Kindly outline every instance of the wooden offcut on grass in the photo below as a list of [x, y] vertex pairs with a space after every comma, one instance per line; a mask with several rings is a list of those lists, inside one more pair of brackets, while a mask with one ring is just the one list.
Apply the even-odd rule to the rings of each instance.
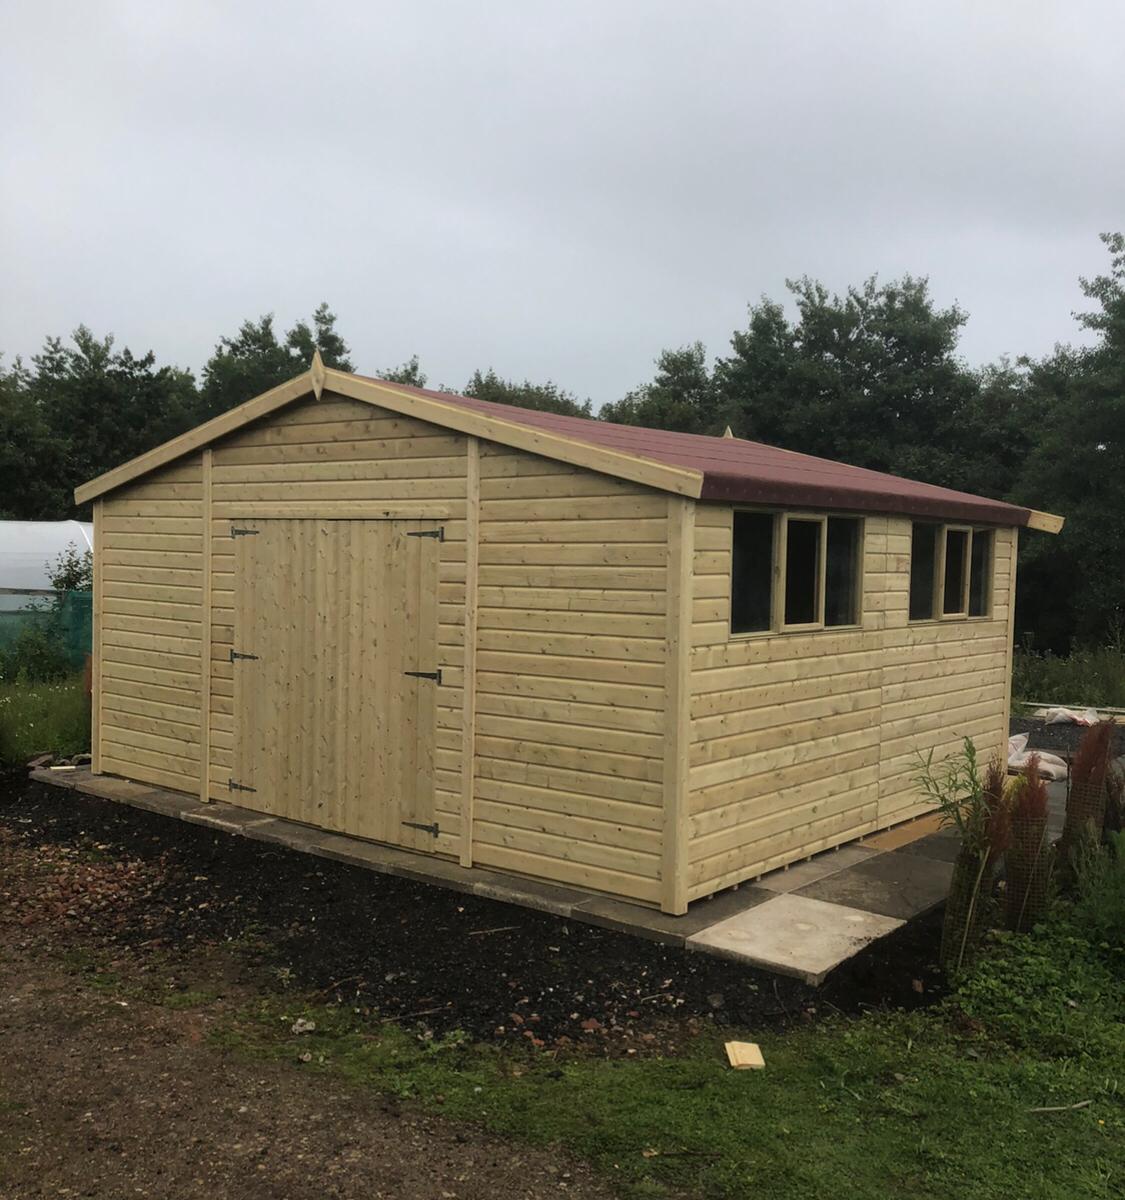
[[0, 767], [21, 765], [39, 753], [70, 755], [87, 751], [90, 743], [90, 706], [82, 674], [71, 679], [50, 683], [20, 681], [0, 684]]

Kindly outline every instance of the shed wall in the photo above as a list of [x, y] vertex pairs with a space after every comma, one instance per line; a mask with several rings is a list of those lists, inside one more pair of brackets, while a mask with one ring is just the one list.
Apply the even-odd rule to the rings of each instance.
[[667, 527], [667, 495], [493, 444], [482, 443], [480, 466], [480, 530], [474, 860], [480, 864], [537, 875], [652, 902], [659, 900], [663, 796]]
[[699, 504], [696, 510], [692, 643], [688, 893], [690, 900], [923, 812], [926, 808], [911, 778], [917, 773], [917, 753], [934, 749], [936, 759], [957, 749], [963, 735], [972, 736], [983, 757], [1005, 746], [1006, 730], [1013, 530], [996, 530], [993, 609], [988, 619], [907, 623], [911, 520], [903, 518], [867, 516], [863, 544], [862, 624], [856, 629], [730, 636], [731, 507]]
[[97, 518], [96, 594], [100, 604], [97, 675], [99, 680], [96, 717], [98, 763], [104, 771], [184, 791], [198, 791], [200, 770], [201, 642], [203, 563], [202, 455], [197, 454], [104, 497]]
[[[668, 495], [460, 434], [327, 393], [321, 401], [300, 402], [215, 443], [210, 450], [156, 472], [104, 499], [101, 770], [229, 801], [234, 749], [234, 521], [273, 516], [430, 516], [440, 519], [439, 645], [443, 675], [437, 691], [436, 790], [437, 854], [656, 903], [661, 897], [667, 610]], [[467, 604], [469, 494], [479, 496], [475, 607]], [[475, 618], [475, 696], [466, 730], [464, 628], [470, 608]], [[462, 811], [473, 809], [471, 844], [463, 841]], [[200, 742], [208, 744], [206, 783], [201, 785]], [[463, 762], [475, 750], [475, 770], [467, 781]], [[203, 670], [207, 629], [212, 651]]]

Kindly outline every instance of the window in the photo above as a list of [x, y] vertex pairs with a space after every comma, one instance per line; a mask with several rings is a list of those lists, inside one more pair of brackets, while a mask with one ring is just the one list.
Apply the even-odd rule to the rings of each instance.
[[733, 529], [731, 629], [733, 633], [759, 632], [771, 629], [775, 519], [773, 514], [735, 511]]
[[859, 567], [860, 523], [857, 519], [829, 517], [827, 521], [826, 575], [825, 586], [825, 625], [830, 626], [845, 626], [858, 624], [860, 571]]
[[943, 573], [943, 594], [942, 615], [967, 615], [968, 553], [970, 530], [947, 528], [945, 534]]
[[934, 615], [934, 578], [938, 536], [941, 530], [939, 526], [915, 522], [912, 530], [910, 572], [909, 613], [910, 620], [931, 619]]
[[861, 522], [859, 518], [735, 511], [733, 525], [731, 631], [736, 634], [782, 630], [809, 630], [860, 624]]
[[972, 536], [968, 616], [973, 617], [989, 615], [991, 606], [991, 592], [994, 531], [979, 529], [973, 531]]
[[994, 535], [992, 530], [915, 522], [912, 529], [910, 575], [909, 620], [924, 620], [987, 616], [991, 605], [991, 585]]
[[820, 566], [822, 531], [822, 520], [788, 518], [786, 522], [785, 584], [784, 591], [784, 625], [789, 626], [820, 624]]

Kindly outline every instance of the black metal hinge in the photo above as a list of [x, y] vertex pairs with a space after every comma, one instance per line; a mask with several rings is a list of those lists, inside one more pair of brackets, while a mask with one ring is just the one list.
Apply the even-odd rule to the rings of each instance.
[[257, 535], [261, 532], [257, 529], [241, 528], [232, 526], [230, 531], [232, 537]]
[[232, 663], [238, 660], [258, 660], [259, 656], [252, 654], [238, 652], [231, 648], [230, 653], [230, 660]]
[[443, 543], [444, 539], [444, 527], [440, 527], [435, 530], [413, 531], [408, 531], [406, 536], [435, 538]]
[[247, 785], [243, 785], [229, 778], [228, 783], [228, 789], [232, 791], [237, 791], [255, 793], [257, 789]]
[[430, 824], [425, 824], [403, 820], [402, 825], [428, 833], [435, 837], [439, 836], [439, 827], [437, 822]]
[[440, 668], [434, 672], [416, 671], [407, 671], [403, 673], [408, 676], [433, 680], [439, 684], [442, 682], [442, 672]]

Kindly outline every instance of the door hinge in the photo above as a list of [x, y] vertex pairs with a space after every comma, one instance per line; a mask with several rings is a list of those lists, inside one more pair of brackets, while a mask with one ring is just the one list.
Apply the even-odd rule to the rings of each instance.
[[257, 535], [261, 532], [256, 529], [235, 527], [233, 525], [230, 532], [232, 537]]
[[440, 527], [434, 530], [412, 531], [407, 531], [407, 536], [435, 538], [444, 543], [444, 527]]
[[430, 672], [422, 671], [407, 671], [403, 673], [408, 676], [433, 680], [440, 685], [442, 681], [442, 672], [440, 668], [438, 670]]
[[256, 793], [257, 789], [247, 785], [243, 785], [235, 781], [232, 778], [228, 780], [228, 789], [232, 791], [236, 791]]
[[402, 821], [401, 825], [429, 833], [436, 838], [439, 834], [439, 827], [437, 822], [430, 824], [426, 824], [408, 821]]
[[252, 654], [239, 652], [232, 649], [230, 651], [230, 660], [232, 663], [238, 660], [258, 660], [259, 656]]

